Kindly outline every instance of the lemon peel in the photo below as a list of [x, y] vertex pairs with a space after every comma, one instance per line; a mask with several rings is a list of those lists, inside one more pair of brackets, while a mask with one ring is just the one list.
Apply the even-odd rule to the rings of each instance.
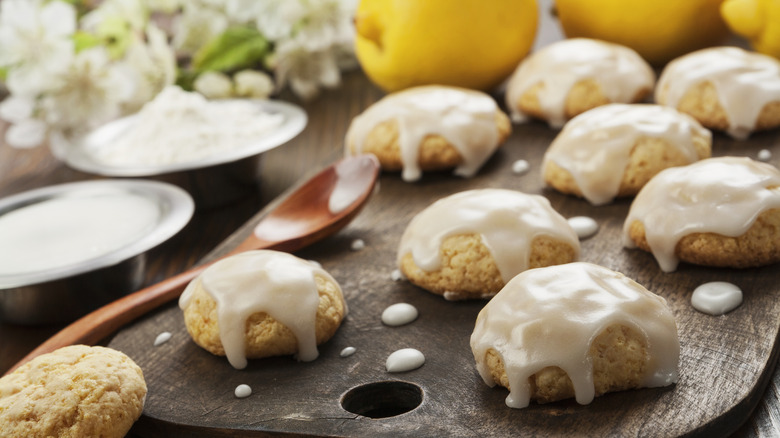
[[780, 0], [725, 0], [721, 7], [721, 13], [728, 26], [734, 33], [747, 39], [753, 48], [758, 52], [772, 56], [780, 59]]

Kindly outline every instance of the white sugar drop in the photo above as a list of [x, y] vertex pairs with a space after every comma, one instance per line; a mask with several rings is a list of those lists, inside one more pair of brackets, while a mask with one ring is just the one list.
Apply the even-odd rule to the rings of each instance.
[[400, 281], [404, 279], [405, 279], [405, 277], [403, 273], [402, 273], [400, 269], [396, 269], [392, 271], [391, 275], [391, 279], [394, 281]]
[[172, 336], [170, 332], [161, 332], [156, 338], [154, 342], [155, 347], [165, 343], [169, 340], [170, 340]]
[[345, 347], [342, 351], [341, 349], [340, 356], [343, 358], [348, 357], [352, 355], [356, 352], [356, 348], [354, 347], [348, 346], [350, 347]]
[[523, 159], [515, 161], [512, 165], [512, 172], [516, 174], [521, 175], [527, 173], [530, 169], [530, 165], [528, 161], [524, 160], [521, 160]]
[[361, 239], [355, 239], [351, 244], [351, 249], [354, 251], [359, 251], [365, 248], [365, 242]]
[[418, 317], [418, 310], [413, 305], [406, 303], [396, 303], [386, 308], [383, 312], [381, 318], [383, 323], [389, 326], [399, 326], [411, 323]]
[[598, 223], [593, 219], [589, 217], [583, 216], [576, 216], [568, 219], [569, 224], [575, 232], [580, 239], [584, 239], [592, 236], [596, 234], [599, 228]]
[[726, 282], [709, 282], [698, 286], [694, 291], [691, 297], [691, 303], [694, 308], [701, 312], [716, 316], [722, 315], [738, 307], [742, 302], [743, 298], [743, 294], [740, 288], [733, 284]]
[[763, 149], [758, 152], [757, 159], [760, 161], [766, 162], [770, 160], [772, 157], [772, 152], [767, 149]]
[[250, 386], [245, 384], [239, 384], [235, 389], [234, 393], [237, 398], [245, 398], [251, 395], [252, 394], [252, 390]]
[[396, 351], [389, 355], [386, 361], [386, 370], [390, 373], [411, 371], [420, 367], [425, 363], [425, 357], [421, 351], [411, 348], [405, 348]]

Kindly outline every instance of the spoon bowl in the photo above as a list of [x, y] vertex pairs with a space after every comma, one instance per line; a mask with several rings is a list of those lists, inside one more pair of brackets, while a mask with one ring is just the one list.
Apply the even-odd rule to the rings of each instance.
[[270, 249], [293, 252], [318, 241], [340, 230], [352, 220], [367, 202], [374, 189], [381, 168], [374, 155], [361, 155], [346, 158], [326, 168], [301, 184], [291, 189], [277, 201], [266, 207], [267, 214], [263, 215], [251, 234], [231, 251], [216, 260], [195, 267], [168, 279], [135, 292], [97, 309], [72, 323], [47, 340], [9, 369], [9, 373], [35, 357], [68, 345], [79, 344], [95, 344], [128, 323], [154, 309], [179, 297], [187, 284], [209, 266], [219, 259], [245, 251], [257, 249]]

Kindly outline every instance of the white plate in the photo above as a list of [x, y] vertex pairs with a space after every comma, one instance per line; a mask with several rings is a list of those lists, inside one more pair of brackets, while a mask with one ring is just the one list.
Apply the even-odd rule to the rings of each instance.
[[26, 273], [0, 275], [0, 289], [15, 288], [61, 279], [115, 265], [145, 252], [167, 240], [181, 230], [190, 220], [194, 211], [194, 202], [187, 192], [171, 184], [145, 180], [97, 180], [61, 184], [32, 190], [0, 199], [0, 217], [15, 210], [49, 200], [94, 190], [112, 189], [142, 196], [152, 201], [159, 207], [160, 215], [152, 230], [139, 239], [111, 251], [86, 260], [45, 270]]
[[280, 126], [250, 144], [205, 158], [192, 161], [161, 165], [137, 166], [120, 166], [104, 163], [95, 158], [94, 151], [116, 141], [135, 127], [139, 118], [136, 114], [112, 121], [92, 131], [70, 149], [64, 159], [66, 164], [77, 170], [97, 175], [121, 177], [141, 177], [158, 175], [207, 167], [232, 162], [268, 151], [285, 143], [299, 134], [307, 124], [307, 116], [303, 109], [293, 104], [279, 101], [255, 100], [244, 100], [255, 104], [264, 111], [273, 114], [282, 114], [285, 120]]

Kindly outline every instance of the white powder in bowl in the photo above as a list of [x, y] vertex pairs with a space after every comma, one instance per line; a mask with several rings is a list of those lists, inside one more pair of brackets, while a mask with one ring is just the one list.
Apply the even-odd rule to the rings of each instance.
[[209, 101], [198, 93], [187, 92], [176, 86], [168, 86], [138, 112], [135, 124], [112, 144], [95, 149], [94, 158], [104, 164], [118, 166], [142, 166], [175, 164], [196, 161], [249, 145], [281, 126], [284, 121], [284, 115], [268, 113], [255, 103], [241, 100]]

